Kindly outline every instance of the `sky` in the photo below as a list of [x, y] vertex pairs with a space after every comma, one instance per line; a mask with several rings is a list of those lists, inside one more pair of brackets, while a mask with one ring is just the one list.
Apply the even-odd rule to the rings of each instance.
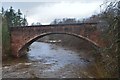
[[39, 22], [44, 25], [46, 24], [50, 24], [54, 19], [71, 18], [74, 18], [82, 20], [83, 18], [87, 18], [94, 14], [98, 14], [100, 11], [100, 5], [104, 3], [107, 0], [42, 0], [36, 1], [30, 0], [29, 2], [21, 0], [22, 1], [17, 0], [19, 1], [17, 2], [6, 0], [5, 2], [4, 0], [2, 1], [2, 5], [5, 9], [9, 9], [10, 6], [14, 7], [12, 8], [16, 10], [19, 9], [21, 9], [21, 11], [26, 17], [29, 24], [30, 25], [34, 22]]

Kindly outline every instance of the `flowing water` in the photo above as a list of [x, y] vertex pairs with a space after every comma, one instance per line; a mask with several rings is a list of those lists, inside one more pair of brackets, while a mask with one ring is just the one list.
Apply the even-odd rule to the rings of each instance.
[[12, 59], [6, 60], [3, 64], [3, 69], [2, 74], [3, 78], [95, 78], [102, 77], [102, 76], [99, 69], [97, 67], [95, 61], [95, 57], [94, 59], [92, 51], [88, 50], [80, 49], [82, 50], [76, 50], [69, 48], [61, 46], [55, 44], [40, 42], [35, 42], [29, 47], [29, 52], [28, 50], [27, 55], [19, 59]]

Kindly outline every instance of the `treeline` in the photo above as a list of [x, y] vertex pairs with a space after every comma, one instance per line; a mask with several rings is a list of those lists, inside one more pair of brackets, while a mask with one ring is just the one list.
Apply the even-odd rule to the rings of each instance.
[[[118, 77], [119, 75], [119, 66], [118, 59], [120, 55], [119, 44], [120, 46], [120, 39], [119, 35], [120, 31], [119, 32], [120, 24], [120, 1], [114, 1], [112, 2], [107, 2], [102, 6], [106, 5], [108, 6], [104, 9], [106, 10], [100, 11], [102, 12], [96, 15], [94, 15], [89, 18], [84, 20], [84, 22], [96, 22], [98, 23], [98, 27], [101, 32], [101, 39], [104, 41], [106, 41], [106, 46], [100, 50], [101, 52], [102, 59], [99, 61], [98, 62], [102, 63], [99, 65], [104, 65], [104, 69], [106, 70], [105, 74], [106, 73], [105, 77]], [[109, 5], [107, 4], [109, 3]]]
[[9, 54], [10, 56], [11, 52], [10, 45], [11, 45], [10, 40], [10, 31], [9, 27], [13, 27], [24, 26], [28, 25], [27, 18], [26, 20], [25, 15], [24, 17], [20, 9], [17, 10], [19, 11], [15, 11], [12, 7], [8, 8], [10, 9], [4, 10], [4, 8], [2, 7], [0, 15], [0, 17], [2, 20], [2, 30], [1, 29], [0, 31], [3, 31], [1, 32], [2, 34], [2, 36], [0, 36], [0, 39], [2, 39], [2, 59], [5, 59]]
[[55, 19], [49, 24], [72, 24], [81, 23], [81, 21], [79, 20], [74, 19], [76, 18], [64, 18], [62, 19]]
[[17, 13], [12, 7], [12, 5], [10, 8], [6, 10], [2, 7], [2, 12], [1, 10], [2, 15], [2, 19], [6, 21], [4, 22], [3, 20], [3, 23], [7, 24], [8, 27], [12, 27], [23, 26], [27, 26], [28, 24], [27, 19], [26, 19], [24, 14], [24, 17], [20, 9], [18, 9]]
[[116, 76], [116, 78], [119, 74], [118, 67], [119, 69], [118, 56], [120, 55], [119, 50], [118, 44], [120, 44], [119, 29], [120, 25], [119, 27], [120, 19], [120, 1], [116, 2], [116, 1], [113, 2], [111, 2], [108, 6], [105, 11], [101, 13], [101, 19], [105, 20], [108, 24], [108, 26], [106, 26], [107, 28], [103, 33], [104, 38], [108, 40], [109, 44], [103, 51], [104, 53], [103, 55], [105, 59], [104, 59], [106, 62], [106, 66], [105, 66], [109, 73], [110, 71], [112, 76]]
[[[101, 62], [101, 65], [105, 65], [104, 68], [105, 70], [106, 68], [106, 76], [109, 77], [118, 77], [119, 73], [119, 69], [118, 69], [119, 67], [118, 62], [118, 58], [120, 54], [119, 47], [118, 45], [120, 44], [120, 39], [119, 35], [120, 31], [119, 30], [120, 26], [119, 22], [120, 24], [120, 1], [112, 1], [114, 2], [110, 2], [109, 4], [104, 11], [103, 11], [99, 14], [91, 16], [90, 18], [86, 19], [86, 22], [96, 22], [94, 21], [98, 22], [99, 26], [100, 30], [101, 28], [101, 34], [102, 32], [101, 38], [106, 41], [107, 45], [102, 50], [101, 48], [101, 53], [102, 57], [101, 61], [98, 62]], [[108, 3], [104, 4], [107, 5], [107, 4]]]

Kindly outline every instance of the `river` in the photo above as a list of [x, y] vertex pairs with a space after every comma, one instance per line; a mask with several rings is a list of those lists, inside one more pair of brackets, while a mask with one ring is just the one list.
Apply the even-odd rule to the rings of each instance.
[[[66, 47], [61, 46], [51, 43], [38, 42], [33, 42], [29, 48], [29, 50], [26, 55], [26, 56], [23, 57], [18, 59], [10, 59], [3, 62], [3, 69], [2, 74], [3, 78], [96, 78], [103, 77], [104, 74], [103, 74], [102, 69], [100, 70], [96, 64], [95, 61], [95, 57], [94, 59], [92, 51], [88, 50], [80, 49], [82, 50], [77, 50]], [[101, 75], [102, 73], [103, 75]]]

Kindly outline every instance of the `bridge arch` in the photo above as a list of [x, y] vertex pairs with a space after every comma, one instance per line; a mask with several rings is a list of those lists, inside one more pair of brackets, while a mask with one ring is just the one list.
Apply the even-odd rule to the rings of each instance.
[[64, 32], [46, 32], [48, 33], [43, 33], [34, 37], [27, 41], [24, 45], [19, 48], [17, 56], [21, 56], [24, 55], [23, 50], [28, 47], [34, 42], [40, 38], [41, 38], [48, 35], [55, 34], [64, 34], [74, 36], [84, 40], [91, 44], [94, 48], [98, 50], [100, 48], [98, 44], [88, 38], [74, 33]]

